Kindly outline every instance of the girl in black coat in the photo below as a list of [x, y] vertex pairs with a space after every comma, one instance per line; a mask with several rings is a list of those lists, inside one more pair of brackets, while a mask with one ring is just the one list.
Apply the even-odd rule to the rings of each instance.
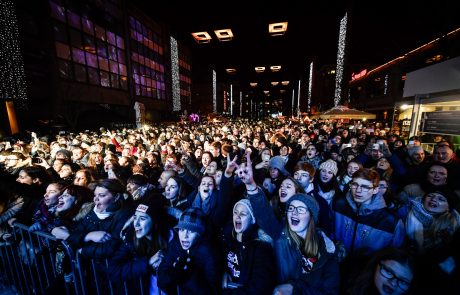
[[225, 228], [223, 235], [223, 241], [224, 273], [222, 285], [223, 289], [223, 294], [268, 294], [273, 290], [274, 284], [272, 279], [275, 274], [275, 261], [270, 237], [260, 230], [255, 223], [255, 219], [250, 202], [245, 198], [236, 203], [233, 209], [233, 224]]
[[[172, 232], [166, 225], [164, 221], [166, 213], [163, 206], [155, 199], [151, 198], [142, 202], [137, 208], [134, 217], [133, 225], [135, 234], [132, 240], [124, 242], [121, 246], [115, 253], [109, 264], [109, 270], [108, 274], [112, 283], [120, 283], [127, 280], [129, 290], [134, 294], [140, 293], [141, 287], [144, 293], [155, 294], [161, 294], [157, 284], [157, 270], [163, 258], [168, 242], [172, 236]], [[138, 284], [141, 280], [142, 286]]]
[[179, 232], [169, 244], [167, 251], [159, 267], [158, 274], [158, 286], [169, 295], [174, 294], [218, 294], [219, 290], [221, 274], [218, 261], [217, 249], [210, 244], [204, 238], [205, 229], [204, 214], [202, 210], [197, 208], [189, 208], [181, 216], [178, 225], [174, 228]]
[[94, 193], [94, 207], [92, 211], [86, 215], [84, 219], [79, 222], [66, 240], [73, 248], [77, 249], [80, 254], [88, 258], [107, 258], [112, 256], [121, 243], [119, 238], [121, 229], [126, 221], [129, 217], [129, 211], [121, 208], [124, 200], [124, 187], [117, 179], [105, 179], [97, 184]]

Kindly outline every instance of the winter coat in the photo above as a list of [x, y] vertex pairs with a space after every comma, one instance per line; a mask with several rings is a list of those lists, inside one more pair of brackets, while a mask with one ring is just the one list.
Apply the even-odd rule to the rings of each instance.
[[[144, 293], [147, 293], [153, 283], [152, 289], [158, 291], [157, 282], [157, 276], [156, 272], [149, 264], [150, 257], [141, 256], [135, 253], [133, 242], [126, 243], [125, 241], [114, 254], [109, 263], [108, 274], [110, 280], [115, 284], [119, 284], [126, 281], [130, 294], [140, 294], [141, 286]], [[158, 292], [152, 294], [158, 294]]]
[[233, 224], [229, 224], [224, 230], [222, 237], [223, 254], [225, 266], [224, 268], [229, 277], [229, 281], [242, 286], [235, 289], [224, 289], [224, 294], [269, 294], [273, 290], [274, 284], [272, 278], [275, 273], [275, 264], [274, 253], [271, 244], [271, 239], [256, 225], [251, 225], [243, 234], [241, 243], [236, 238], [233, 228]]
[[[71, 231], [70, 235], [66, 241], [75, 249], [82, 249], [81, 254], [83, 257], [90, 258], [96, 258], [101, 259], [111, 257], [114, 253], [121, 243], [120, 232], [125, 222], [133, 213], [129, 210], [120, 209], [112, 214], [112, 215], [104, 219], [99, 219], [93, 210], [89, 213], [80, 221], [76, 224], [75, 229]], [[111, 239], [105, 243], [85, 242], [84, 239], [88, 233], [95, 231], [105, 231], [111, 235]]]
[[289, 237], [286, 226], [281, 222], [277, 220], [262, 190], [259, 188], [257, 193], [252, 195], [247, 195], [250, 201], [258, 224], [274, 241], [274, 246], [277, 263], [278, 279], [278, 284], [290, 284], [294, 287], [293, 294], [338, 294], [340, 283], [339, 265], [334, 255], [335, 251], [335, 247], [332, 241], [322, 232], [318, 230], [319, 240], [319, 252], [317, 261], [309, 272], [303, 272], [303, 263], [306, 259], [297, 246]]
[[336, 199], [333, 203], [333, 211], [334, 225], [333, 236], [336, 241], [340, 241], [345, 247], [347, 253], [352, 253], [359, 250], [361, 254], [368, 255], [388, 246], [399, 247], [403, 244], [405, 232], [403, 223], [396, 214], [387, 208], [384, 198], [379, 194], [373, 195], [370, 204], [362, 204], [359, 208], [354, 201], [349, 191], [345, 198]]
[[454, 233], [457, 229], [460, 222], [460, 214], [454, 209], [451, 213], [455, 220], [457, 225], [456, 228], [453, 224], [444, 230], [436, 234], [436, 236], [431, 236], [427, 239], [427, 232], [430, 228], [435, 218], [435, 217], [424, 209], [422, 198], [418, 198], [411, 201], [410, 210], [406, 220], [406, 234], [412, 246], [414, 246], [419, 252], [434, 251], [447, 247]]
[[[162, 291], [166, 292], [168, 295], [177, 294], [183, 295], [188, 294], [206, 295], [207, 294], [218, 294], [220, 289], [221, 279], [221, 273], [218, 261], [217, 249], [215, 248], [205, 240], [197, 240], [188, 251], [182, 249], [178, 236], [176, 235], [168, 245], [165, 256], [160, 265], [158, 271], [158, 285]], [[190, 259], [185, 270], [181, 267], [177, 267], [173, 266], [179, 257], [184, 260], [184, 257], [189, 257]], [[202, 239], [202, 237], [197, 238]]]
[[202, 209], [205, 214], [207, 218], [208, 227], [207, 228], [211, 235], [220, 233], [222, 228], [226, 221], [227, 214], [230, 205], [233, 188], [233, 177], [227, 178], [223, 173], [219, 191], [215, 187], [212, 193], [206, 201], [202, 201], [198, 190], [193, 191], [188, 197], [187, 195], [188, 204], [187, 208], [194, 207]]

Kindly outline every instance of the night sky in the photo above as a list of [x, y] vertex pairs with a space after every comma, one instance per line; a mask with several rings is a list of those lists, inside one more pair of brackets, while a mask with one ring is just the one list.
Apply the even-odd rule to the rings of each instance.
[[[335, 65], [336, 61], [338, 36], [340, 21], [348, 7], [352, 7], [350, 19], [348, 63], [358, 65], [380, 65], [446, 33], [460, 27], [460, 10], [454, 1], [370, 1], [358, 0], [349, 2], [325, 0], [319, 1], [221, 1], [217, 2], [191, 1], [164, 1], [158, 2], [135, 0], [134, 2], [153, 18], [166, 22], [178, 33], [178, 40], [192, 49], [193, 69], [193, 78], [200, 80], [200, 73], [207, 73], [210, 65], [214, 65], [219, 76], [239, 81], [244, 85], [254, 81], [277, 81], [297, 79], [306, 73], [310, 61], [314, 60], [317, 68], [326, 65]], [[270, 37], [268, 33], [268, 22], [289, 21], [288, 30], [284, 36]], [[196, 44], [189, 33], [197, 31], [208, 31], [214, 39], [208, 44]], [[231, 28], [235, 36], [231, 42], [219, 42], [212, 30]], [[282, 65], [282, 72], [259, 75], [255, 73], [254, 66]], [[237, 68], [237, 74], [229, 76], [225, 72], [225, 68]]]

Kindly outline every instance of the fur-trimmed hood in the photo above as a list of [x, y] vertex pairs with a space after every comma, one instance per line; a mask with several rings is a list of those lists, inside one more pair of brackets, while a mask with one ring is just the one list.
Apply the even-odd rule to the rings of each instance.
[[72, 220], [75, 222], [77, 222], [81, 220], [90, 212], [91, 212], [94, 206], [94, 203], [92, 202], [88, 202], [83, 204], [78, 213]]

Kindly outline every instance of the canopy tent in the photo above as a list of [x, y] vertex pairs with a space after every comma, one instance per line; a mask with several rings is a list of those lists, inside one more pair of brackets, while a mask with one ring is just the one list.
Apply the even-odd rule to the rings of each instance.
[[324, 119], [358, 119], [356, 120], [363, 119], [375, 119], [377, 115], [354, 109], [351, 109], [345, 106], [339, 105], [314, 116], [314, 117]]

